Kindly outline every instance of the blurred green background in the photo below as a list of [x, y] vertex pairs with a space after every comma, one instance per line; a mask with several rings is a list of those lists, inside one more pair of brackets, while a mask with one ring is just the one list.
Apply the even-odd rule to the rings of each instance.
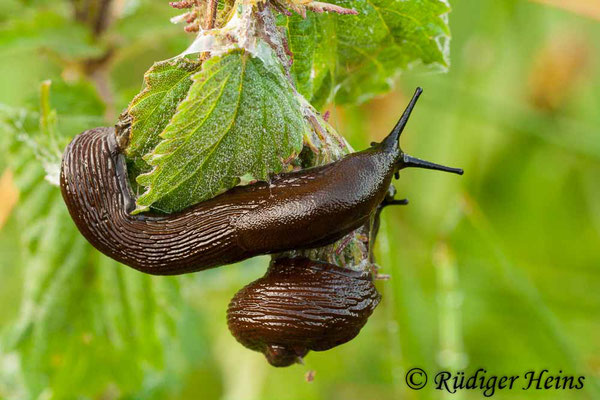
[[[411, 206], [385, 210], [376, 259], [392, 280], [376, 283], [384, 298], [357, 339], [327, 352], [308, 354], [306, 364], [278, 370], [267, 365], [262, 355], [245, 349], [228, 334], [224, 312], [234, 292], [263, 274], [269, 258], [264, 257], [180, 279], [143, 277], [91, 251], [80, 257], [105, 267], [77, 273], [77, 262], [67, 268], [86, 244], [73, 232], [64, 210], [54, 209], [56, 193], [45, 190], [38, 164], [13, 145], [0, 158], [0, 330], [6, 339], [0, 350], [0, 398], [46, 398], [293, 399], [481, 399], [481, 391], [463, 391], [451, 396], [428, 387], [420, 391], [408, 390], [403, 377], [408, 369], [419, 366], [432, 375], [442, 369], [473, 371], [481, 366], [494, 375], [520, 375], [529, 370], [549, 369], [552, 374], [586, 376], [583, 391], [498, 391], [493, 398], [600, 399], [600, 73], [600, 6], [596, 1], [563, 2], [570, 10], [524, 0], [453, 0], [450, 21], [452, 33], [450, 73], [424, 73], [417, 68], [400, 75], [396, 91], [361, 106], [331, 109], [333, 125], [359, 150], [389, 132], [416, 85], [426, 90], [403, 138], [403, 148], [412, 155], [466, 169], [463, 178], [413, 169], [403, 172], [396, 186], [401, 196], [409, 197]], [[116, 48], [109, 72], [91, 82], [64, 57], [58, 61], [56, 53], [92, 57], [103, 53], [77, 26], [61, 21], [50, 2], [3, 0], [0, 18], [0, 102], [15, 109], [37, 108], [40, 81], [52, 79], [52, 105], [71, 130], [101, 125], [104, 114], [113, 119], [140, 89], [143, 74], [154, 62], [180, 53], [191, 40], [166, 19], [175, 14], [162, 0], [123, 2], [124, 16], [108, 33]], [[109, 87], [115, 106], [106, 110], [93, 85]], [[314, 382], [306, 383], [304, 373], [316, 370]], [[21, 24], [21, 34], [10, 33]]]

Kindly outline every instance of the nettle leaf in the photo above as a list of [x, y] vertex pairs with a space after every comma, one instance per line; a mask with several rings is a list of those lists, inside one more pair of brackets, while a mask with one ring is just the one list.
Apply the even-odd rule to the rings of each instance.
[[297, 89], [305, 98], [310, 99], [313, 91], [313, 80], [311, 77], [313, 70], [313, 62], [317, 45], [316, 35], [318, 30], [316, 18], [304, 18], [295, 14], [287, 19], [287, 27], [288, 45], [294, 56], [291, 70], [295, 83]]
[[291, 69], [291, 73], [297, 89], [315, 108], [319, 109], [330, 99], [333, 87], [333, 79], [336, 67], [336, 38], [328, 33], [334, 32], [334, 18], [319, 18], [310, 12], [305, 19], [295, 14], [287, 19], [286, 26], [289, 47], [293, 55], [293, 63]]
[[[447, 18], [450, 7], [446, 0], [333, 0], [334, 4], [358, 11], [358, 15], [319, 14], [309, 13], [303, 22], [299, 16], [289, 17], [287, 23], [288, 37], [296, 65], [291, 69], [300, 92], [318, 108], [330, 95], [335, 94], [336, 103], [361, 103], [376, 95], [390, 90], [394, 77], [403, 70], [419, 63], [435, 69], [446, 70], [449, 64], [449, 42], [450, 36]], [[327, 74], [333, 74], [333, 83], [326, 80]], [[334, 66], [330, 62], [331, 54], [335, 55]]]
[[152, 151], [161, 140], [159, 136], [175, 113], [177, 106], [186, 96], [192, 83], [191, 75], [200, 70], [200, 63], [181, 58], [174, 61], [164, 61], [156, 63], [147, 71], [144, 78], [145, 86], [142, 92], [134, 98], [126, 111], [132, 119], [130, 141], [125, 154], [146, 173], [150, 168], [141, 158]]
[[242, 176], [266, 181], [270, 174], [280, 172], [286, 159], [301, 151], [304, 136], [309, 130], [307, 123], [303, 117], [300, 104], [289, 82], [277, 64], [265, 65], [261, 60], [241, 51], [234, 51], [223, 56], [213, 58], [205, 62], [201, 71], [192, 76], [194, 82], [185, 100], [179, 105], [176, 113], [160, 136], [162, 140], [151, 154], [143, 158], [155, 169], [137, 178], [137, 182], [149, 189], [137, 199], [138, 213], [151, 207], [167, 212], [174, 212], [212, 197], [236, 185]]

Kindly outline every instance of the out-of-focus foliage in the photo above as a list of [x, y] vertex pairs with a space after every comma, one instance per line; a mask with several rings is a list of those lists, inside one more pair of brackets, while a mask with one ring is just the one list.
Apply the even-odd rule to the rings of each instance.
[[64, 14], [50, 11], [40, 11], [32, 9], [28, 9], [22, 12], [14, 12], [22, 18], [8, 19], [0, 29], [0, 53], [5, 57], [11, 56], [16, 52], [27, 50], [38, 50], [42, 48], [46, 51], [60, 54], [66, 57], [89, 57], [100, 56], [102, 49], [91, 41], [90, 34], [83, 25], [75, 23]]
[[[3, 107], [1, 113], [3, 132], [15, 139], [2, 151], [7, 157], [20, 197], [14, 216], [19, 232], [20, 255], [23, 268], [22, 298], [18, 318], [3, 330], [0, 355], [5, 364], [0, 364], [0, 388], [7, 392], [2, 394], [17, 398], [33, 398], [41, 395], [53, 398], [69, 398], [74, 392], [82, 396], [119, 395], [144, 390], [151, 393], [164, 388], [170, 369], [169, 361], [177, 358], [176, 333], [182, 305], [178, 282], [172, 278], [160, 279], [134, 272], [103, 256], [90, 246], [75, 227], [67, 211], [58, 188], [44, 181], [47, 172], [41, 166], [54, 161], [47, 150], [51, 148], [47, 135], [61, 131], [61, 126], [50, 126], [54, 112], [47, 109], [48, 115], [38, 115], [25, 110]], [[81, 106], [97, 103], [82, 96], [82, 92], [73, 87], [73, 93], [79, 95], [79, 107], [70, 108], [68, 100], [61, 104], [60, 110], [69, 110], [64, 128], [69, 128], [68, 121], [78, 117], [77, 111], [85, 111], [89, 123], [101, 123], [97, 114], [103, 109]], [[58, 94], [57, 99], [69, 98]], [[58, 114], [59, 121], [64, 115]]]
[[[171, 297], [175, 284], [168, 278], [149, 278], [104, 259], [81, 241], [60, 205], [59, 193], [42, 181], [44, 174], [28, 149], [13, 141], [7, 158], [7, 128], [0, 124], [1, 169], [10, 163], [21, 197], [8, 222], [0, 228], [0, 398], [29, 391], [53, 398], [262, 399], [438, 399], [442, 395], [430, 387], [413, 392], [404, 384], [404, 372], [417, 365], [429, 372], [447, 368], [473, 370], [481, 366], [496, 374], [519, 374], [535, 368], [586, 376], [584, 391], [498, 391], [493, 398], [598, 399], [598, 380], [600, 360], [600, 254], [600, 136], [600, 75], [600, 26], [598, 21], [523, 0], [455, 0], [450, 18], [453, 34], [451, 68], [446, 76], [405, 72], [396, 92], [359, 107], [332, 108], [332, 121], [357, 149], [383, 137], [394, 123], [417, 84], [426, 90], [402, 139], [403, 148], [412, 155], [466, 168], [463, 178], [414, 170], [403, 171], [396, 187], [412, 203], [407, 207], [384, 211], [377, 260], [392, 279], [378, 284], [384, 298], [359, 336], [351, 342], [327, 352], [308, 354], [305, 365], [282, 369], [270, 368], [261, 355], [243, 348], [228, 334], [224, 317], [228, 301], [238, 289], [264, 273], [268, 260], [260, 257], [242, 264], [201, 272], [181, 281], [180, 299]], [[114, 124], [99, 117], [104, 111], [91, 84], [56, 60], [54, 53], [29, 44], [30, 35], [24, 33], [22, 47], [14, 38], [0, 46], [0, 102], [8, 106], [0, 112], [26, 110], [23, 128], [34, 134], [38, 128], [38, 93], [40, 81], [52, 79], [50, 106], [56, 108], [60, 134], [70, 135], [93, 126]], [[119, 47], [110, 75], [116, 110], [122, 110], [141, 89], [143, 74], [156, 60], [168, 59], [190, 43], [178, 28], [164, 23], [174, 13], [162, 0], [133, 1], [107, 37], [96, 44], [77, 37], [75, 42], [103, 49], [112, 38]], [[55, 14], [54, 21], [69, 17], [68, 8], [59, 1], [6, 1], [0, 11], [1, 29], [20, 24], [38, 12]], [[460, 392], [452, 398], [480, 399], [479, 391]], [[303, 382], [306, 370], [317, 370], [314, 383]]]
[[287, 18], [285, 22], [290, 48], [294, 55], [293, 75], [299, 91], [319, 109], [334, 96], [337, 104], [360, 103], [390, 90], [394, 78], [409, 66], [420, 63], [444, 71], [448, 66], [450, 36], [447, 19], [450, 7], [447, 0], [341, 0], [332, 2], [340, 6], [356, 10], [358, 15], [316, 14], [309, 12], [305, 19], [297, 15]]

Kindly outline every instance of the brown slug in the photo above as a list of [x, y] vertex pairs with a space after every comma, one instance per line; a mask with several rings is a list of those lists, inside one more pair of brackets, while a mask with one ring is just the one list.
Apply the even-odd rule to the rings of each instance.
[[128, 180], [125, 159], [120, 150], [113, 128], [97, 128], [86, 131], [74, 138], [64, 152], [61, 169], [60, 183], [62, 195], [75, 224], [90, 243], [103, 253], [122, 263], [149, 274], [164, 275], [192, 272], [235, 262], [257, 255], [282, 252], [287, 250], [316, 248], [331, 243], [364, 224], [384, 199], [393, 177], [400, 169], [411, 167], [433, 169], [462, 174], [462, 170], [442, 166], [408, 156], [399, 148], [399, 137], [421, 92], [419, 87], [394, 130], [381, 142], [366, 150], [351, 154], [338, 161], [319, 167], [273, 176], [271, 181], [236, 187], [214, 198], [169, 215], [150, 213], [130, 215], [136, 204]]
[[366, 271], [356, 271], [302, 257], [274, 259], [265, 275], [237, 292], [229, 304], [227, 315], [228, 326], [232, 334], [241, 344], [250, 349], [262, 352], [270, 364], [277, 367], [284, 367], [300, 361], [310, 351], [324, 351], [349, 341], [354, 338], [365, 324], [379, 302], [381, 297], [374, 286], [371, 274]]

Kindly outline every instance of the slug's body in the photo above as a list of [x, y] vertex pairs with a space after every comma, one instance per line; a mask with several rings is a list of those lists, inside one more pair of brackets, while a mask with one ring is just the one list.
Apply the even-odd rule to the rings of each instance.
[[61, 171], [61, 191], [70, 213], [80, 231], [101, 252], [131, 267], [150, 274], [165, 275], [192, 272], [235, 262], [257, 255], [324, 246], [335, 241], [364, 224], [384, 199], [394, 174], [401, 168], [412, 166], [446, 170], [450, 169], [409, 157], [401, 151], [397, 140], [420, 93], [418, 90], [411, 104], [394, 130], [382, 143], [364, 151], [355, 153], [328, 165], [276, 176], [268, 183], [262, 182], [234, 188], [219, 196], [188, 208], [178, 213], [166, 215], [130, 215], [136, 204], [128, 182], [125, 160], [119, 149], [114, 130], [110, 128], [95, 128], [78, 135], [65, 150]]
[[253, 282], [238, 292], [229, 304], [227, 315], [228, 326], [234, 337], [246, 347], [263, 353], [273, 366], [288, 366], [296, 362], [307, 354], [309, 350], [320, 351], [327, 350], [353, 339], [360, 331], [379, 302], [381, 297], [374, 286], [370, 272], [360, 272], [300, 257], [298, 258], [283, 258], [273, 261], [265, 276]]

